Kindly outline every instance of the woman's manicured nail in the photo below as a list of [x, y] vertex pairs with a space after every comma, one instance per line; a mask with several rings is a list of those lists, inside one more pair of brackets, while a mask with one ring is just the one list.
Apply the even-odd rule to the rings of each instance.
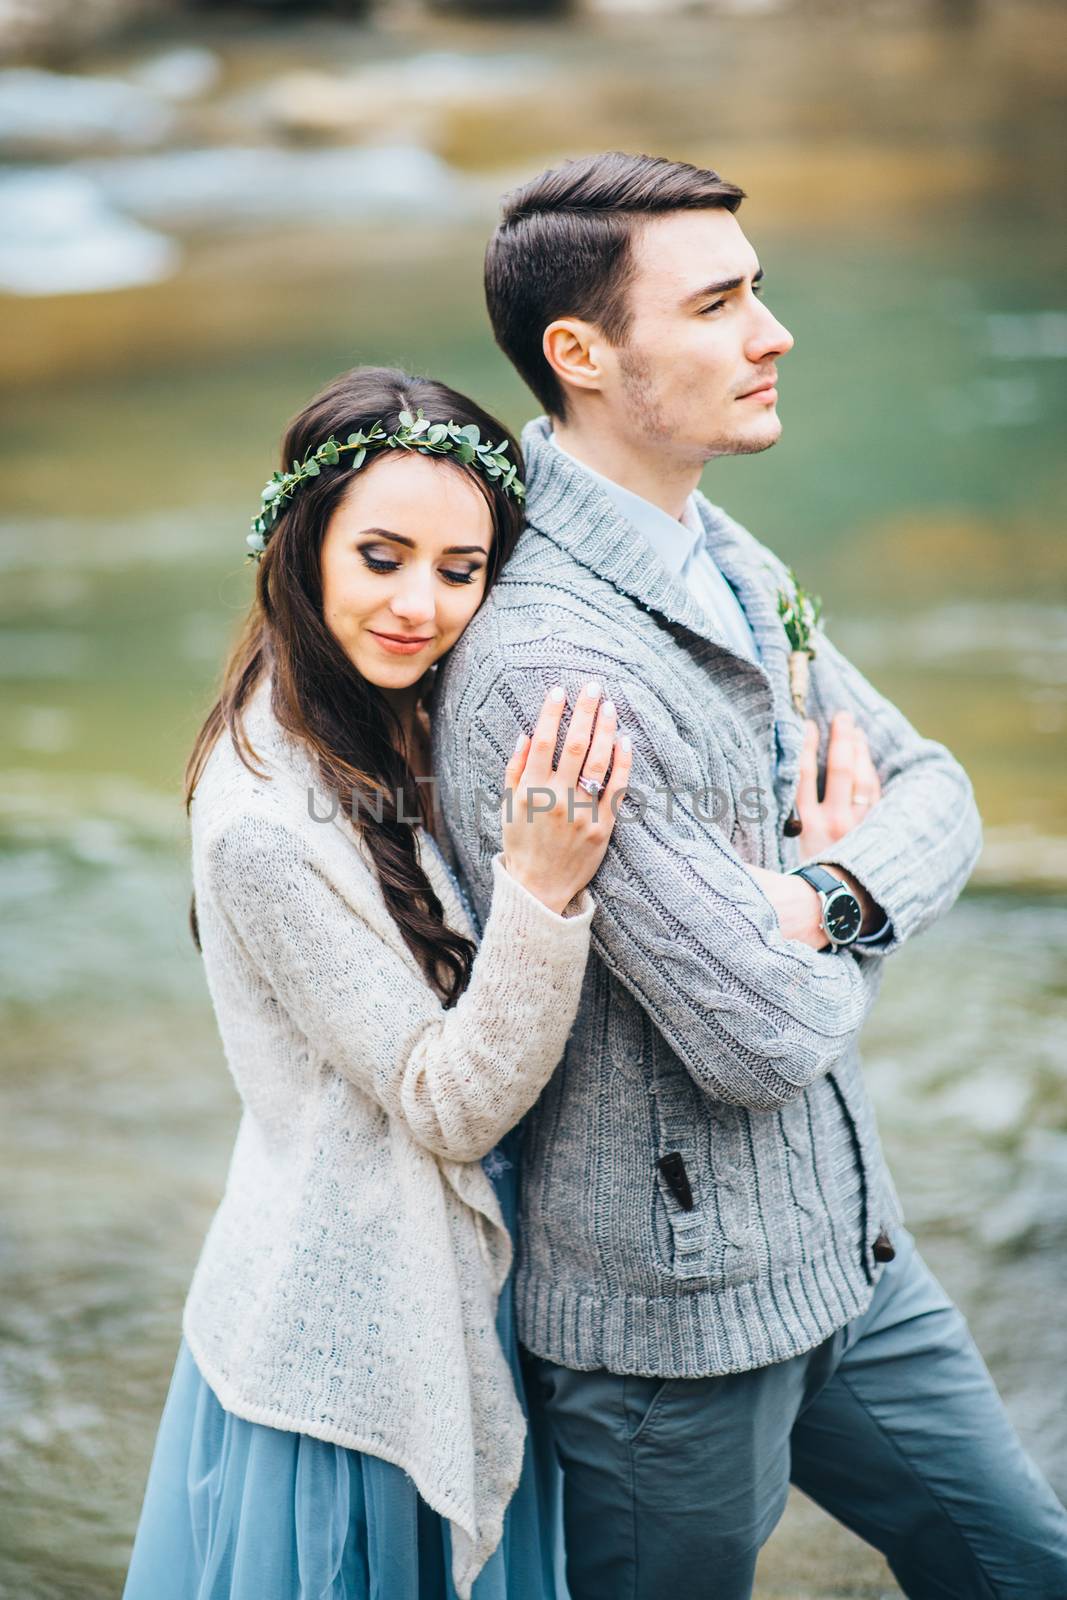
[[520, 733], [515, 748], [514, 754], [517, 756], [522, 752], [526, 741], [526, 736], [524, 733]]
[[554, 703], [562, 703], [566, 697], [566, 692], [563, 685], [555, 685], [549, 692], [549, 699]]
[[614, 702], [610, 700], [605, 700], [600, 707], [600, 714], [603, 716], [613, 716], [615, 712]]
[[629, 735], [624, 734], [619, 737], [618, 743], [620, 750], [625, 753], [629, 753], [631, 746], [631, 739]]
[[592, 698], [600, 697], [601, 689], [601, 684], [596, 680], [591, 680], [585, 686], [584, 692], [587, 697]]

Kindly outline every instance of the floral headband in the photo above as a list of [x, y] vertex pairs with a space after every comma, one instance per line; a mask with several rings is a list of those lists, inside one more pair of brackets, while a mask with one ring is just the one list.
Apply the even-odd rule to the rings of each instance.
[[253, 520], [246, 540], [250, 560], [260, 560], [276, 521], [302, 483], [319, 475], [323, 466], [337, 466], [345, 452], [352, 452], [351, 470], [361, 467], [371, 449], [409, 449], [421, 454], [451, 455], [460, 465], [472, 465], [520, 503], [525, 499], [525, 487], [517, 476], [517, 465], [507, 460], [507, 440], [495, 446], [481, 442], [480, 429], [474, 424], [430, 423], [419, 408], [414, 416], [408, 411], [399, 412], [399, 428], [388, 435], [379, 420], [366, 432], [353, 432], [342, 445], [332, 435], [325, 443], [307, 452], [302, 463], [295, 460], [289, 473], [274, 472], [261, 494], [262, 508]]

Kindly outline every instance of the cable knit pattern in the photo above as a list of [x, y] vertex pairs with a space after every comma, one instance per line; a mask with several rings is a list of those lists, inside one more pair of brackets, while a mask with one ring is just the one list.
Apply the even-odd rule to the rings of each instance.
[[[743, 605], [759, 649], [759, 664], [743, 658], [593, 480], [550, 443], [544, 418], [524, 430], [529, 525], [499, 581], [442, 670], [433, 729], [443, 811], [478, 905], [488, 900], [498, 834], [491, 808], [470, 806], [470, 795], [490, 786], [520, 729], [529, 731], [547, 686], [562, 680], [572, 697], [589, 677], [602, 679], [634, 744], [633, 785], [594, 883], [593, 957], [565, 1058], [527, 1123], [517, 1293], [519, 1334], [532, 1351], [569, 1366], [682, 1378], [749, 1369], [809, 1350], [868, 1305], [878, 1270], [871, 1249], [879, 1230], [903, 1220], [863, 1080], [857, 1041], [889, 956], [953, 905], [980, 852], [981, 826], [969, 779], [945, 747], [920, 735], [825, 638], [812, 665], [809, 713], [818, 721], [824, 762], [832, 712], [849, 708], [866, 731], [883, 788], [879, 804], [825, 857], [850, 870], [891, 918], [894, 936], [883, 945], [826, 953], [782, 937], [774, 910], [746, 868], [751, 864], [783, 872], [807, 859], [782, 831], [796, 794], [804, 722], [790, 703], [787, 638], [776, 610], [776, 589], [789, 581], [783, 562], [719, 508], [696, 496], [710, 552]], [[695, 1205], [686, 1212], [657, 1168], [659, 1157], [682, 1153]]]
[[[525, 1425], [494, 1324], [497, 1297], [511, 1265], [511, 1243], [481, 1159], [534, 1102], [563, 1053], [579, 998], [594, 911], [587, 891], [563, 917], [549, 911], [493, 860], [491, 904], [468, 988], [454, 1009], [444, 1011], [389, 914], [359, 836], [343, 812], [326, 822], [330, 808], [305, 746], [287, 736], [271, 712], [267, 679], [250, 702], [245, 724], [264, 779], [246, 770], [225, 734], [210, 756], [192, 806], [193, 872], [205, 968], [226, 1055], [244, 1106], [224, 1196], [209, 1230], [184, 1309], [184, 1334], [201, 1372], [225, 1408], [251, 1421], [305, 1433], [384, 1458], [406, 1469], [426, 1502], [452, 1524], [454, 1582], [462, 1597], [501, 1538], [504, 1510], [519, 1480]], [[451, 927], [476, 937], [442, 860], [420, 831], [420, 856]]]

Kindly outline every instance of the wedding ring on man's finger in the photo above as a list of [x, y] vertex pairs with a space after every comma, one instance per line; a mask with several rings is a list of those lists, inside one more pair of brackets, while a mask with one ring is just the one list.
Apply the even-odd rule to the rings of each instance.
[[603, 785], [595, 779], [582, 775], [577, 780], [577, 785], [594, 798], [598, 798], [602, 791]]

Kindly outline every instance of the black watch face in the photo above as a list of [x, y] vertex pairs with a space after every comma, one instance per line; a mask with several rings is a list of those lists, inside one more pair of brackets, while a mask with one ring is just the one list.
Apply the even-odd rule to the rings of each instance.
[[833, 896], [826, 907], [824, 920], [827, 931], [836, 943], [851, 942], [859, 932], [862, 922], [862, 910], [856, 897], [847, 891]]

